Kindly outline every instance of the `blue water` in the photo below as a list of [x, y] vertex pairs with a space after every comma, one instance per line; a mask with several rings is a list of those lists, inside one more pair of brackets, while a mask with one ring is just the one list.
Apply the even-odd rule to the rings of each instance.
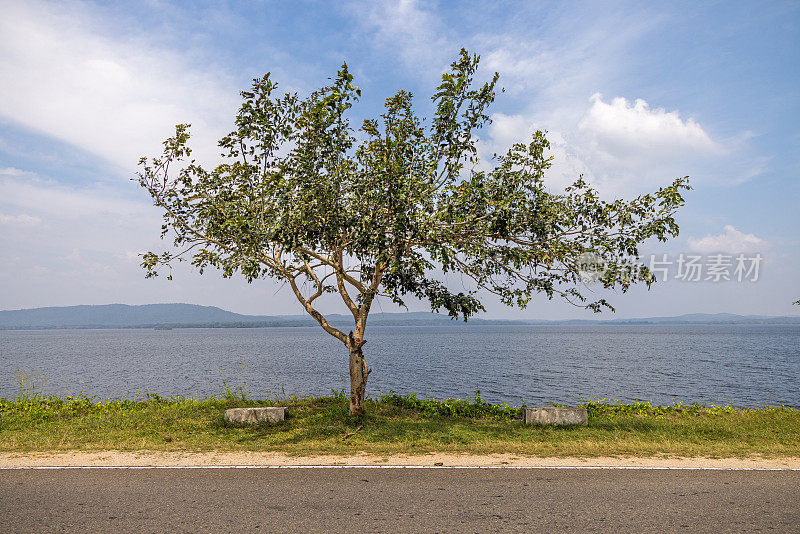
[[[478, 389], [485, 400], [513, 404], [574, 403], [586, 398], [612, 398], [624, 401], [649, 400], [662, 404], [679, 401], [742, 405], [800, 405], [800, 326], [768, 325], [726, 325], [670, 326], [640, 325], [632, 326], [512, 326], [370, 327], [364, 351], [372, 371], [366, 392], [371, 396], [392, 390], [403, 393], [416, 392], [438, 398], [454, 397], [471, 398]], [[15, 397], [18, 389], [15, 371], [44, 384], [44, 393], [60, 395], [82, 393], [105, 398], [130, 397], [143, 392], [197, 396], [222, 394], [224, 382], [232, 389], [245, 387], [252, 397], [324, 393], [349, 387], [346, 350], [339, 342], [317, 328], [264, 328], [256, 329], [93, 330], [0, 331], [0, 396]]]

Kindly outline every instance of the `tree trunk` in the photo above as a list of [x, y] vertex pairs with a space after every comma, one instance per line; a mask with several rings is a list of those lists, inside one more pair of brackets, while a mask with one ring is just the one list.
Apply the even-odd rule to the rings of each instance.
[[349, 353], [349, 366], [351, 386], [350, 391], [350, 416], [362, 416], [364, 413], [364, 405], [366, 385], [368, 376], [371, 371], [367, 367], [361, 347], [364, 343], [354, 340], [351, 332], [350, 336]]

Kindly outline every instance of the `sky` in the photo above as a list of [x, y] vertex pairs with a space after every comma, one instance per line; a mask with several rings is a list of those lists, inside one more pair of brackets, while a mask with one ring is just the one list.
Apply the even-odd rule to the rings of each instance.
[[[626, 198], [651, 191], [687, 174], [693, 187], [678, 215], [681, 235], [667, 243], [645, 243], [643, 257], [662, 279], [648, 290], [637, 286], [627, 293], [603, 292], [588, 282], [589, 295], [606, 296], [618, 311], [599, 318], [677, 315], [685, 313], [798, 314], [800, 293], [800, 49], [800, 5], [796, 2], [424, 2], [226, 1], [201, 2], [55, 2], [0, 0], [0, 248], [0, 310], [83, 304], [182, 302], [209, 305], [247, 314], [302, 314], [292, 292], [274, 280], [225, 279], [210, 270], [202, 276], [188, 267], [176, 269], [172, 280], [144, 278], [139, 253], [165, 250], [170, 242], [160, 240], [160, 212], [135, 182], [138, 158], [156, 155], [177, 123], [192, 123], [194, 156], [213, 163], [218, 139], [232, 130], [241, 90], [268, 71], [284, 91], [306, 94], [323, 85], [346, 60], [363, 95], [353, 111], [353, 123], [380, 114], [383, 101], [401, 88], [414, 93], [418, 114], [429, 115], [431, 90], [462, 47], [481, 55], [480, 79], [499, 71], [503, 89], [491, 110], [492, 123], [479, 133], [482, 164], [538, 129], [547, 131], [555, 160], [545, 182], [555, 192], [582, 175], [607, 198]], [[487, 295], [485, 318], [598, 318], [565, 303], [536, 296], [525, 310], [507, 308]], [[332, 294], [321, 306], [325, 313], [344, 310]], [[386, 300], [379, 300], [373, 311], [401, 311]], [[411, 302], [410, 310], [426, 310], [425, 303]], [[462, 281], [446, 280], [456, 290]]]

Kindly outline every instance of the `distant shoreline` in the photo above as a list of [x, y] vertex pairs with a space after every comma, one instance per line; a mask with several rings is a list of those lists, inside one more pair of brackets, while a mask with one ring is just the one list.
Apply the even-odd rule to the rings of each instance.
[[[401, 328], [405, 327], [424, 328], [447, 327], [461, 328], [484, 326], [541, 327], [556, 326], [587, 327], [591, 326], [610, 327], [633, 326], [795, 326], [800, 327], [800, 321], [792, 322], [770, 322], [764, 321], [732, 322], [663, 322], [629, 321], [611, 322], [603, 321], [579, 323], [568, 322], [529, 323], [518, 321], [495, 321], [485, 320], [478, 323], [473, 322], [465, 323], [461, 321], [452, 324], [442, 323], [434, 324], [413, 322], [393, 324], [369, 324], [370, 327], [392, 327]], [[169, 324], [125, 325], [78, 325], [56, 326], [0, 326], [0, 331], [32, 331], [55, 330], [150, 330], [165, 331], [181, 329], [247, 329], [270, 328], [319, 328], [317, 323], [294, 323], [210, 324]], [[347, 324], [331, 323], [335, 326], [343, 328], [351, 327]]]
[[[319, 327], [311, 317], [304, 315], [245, 315], [227, 311], [217, 307], [178, 303], [171, 304], [126, 305], [122, 304], [69, 306], [0, 311], [0, 330], [87, 329], [224, 328]], [[696, 313], [676, 316], [656, 317], [596, 319], [492, 319], [473, 317], [466, 323], [443, 314], [428, 312], [380, 313], [370, 314], [369, 326], [466, 326], [483, 325], [528, 326], [661, 325], [731, 324], [736, 325], [756, 325], [769, 324], [800, 325], [800, 316], [776, 316]], [[325, 316], [332, 325], [347, 329], [353, 328], [352, 316], [346, 314], [330, 313]]]

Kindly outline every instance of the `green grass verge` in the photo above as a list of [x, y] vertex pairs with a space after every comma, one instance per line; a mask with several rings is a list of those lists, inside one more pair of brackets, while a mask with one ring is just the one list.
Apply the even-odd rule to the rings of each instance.
[[[151, 395], [139, 400], [101, 401], [84, 397], [21, 397], [14, 400], [0, 399], [0, 452], [84, 450], [237, 451], [277, 451], [290, 454], [352, 454], [356, 452], [383, 454], [439, 452], [480, 454], [497, 453], [542, 456], [651, 456], [656, 455], [722, 457], [800, 457], [800, 410], [786, 407], [751, 409], [697, 405], [656, 406], [649, 403], [623, 404], [605, 401], [583, 403], [590, 413], [589, 427], [565, 428], [528, 426], [520, 422], [521, 408], [488, 404], [477, 397], [474, 401], [421, 399], [414, 395], [386, 395], [367, 401], [367, 416], [357, 419], [349, 418], [347, 397], [341, 392], [330, 396], [258, 401], [232, 395], [202, 399], [168, 398]], [[225, 423], [221, 413], [229, 407], [288, 405], [288, 420], [276, 424], [244, 425]], [[341, 437], [363, 425], [362, 429], [343, 441]]]

